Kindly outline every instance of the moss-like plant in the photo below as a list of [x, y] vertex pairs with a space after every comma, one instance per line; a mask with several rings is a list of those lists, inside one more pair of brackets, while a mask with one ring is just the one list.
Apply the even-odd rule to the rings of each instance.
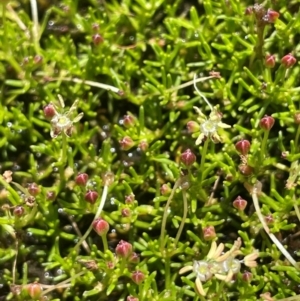
[[298, 43], [300, 20], [298, 0], [288, 1], [209, 0], [197, 1], [170, 0], [74, 1], [69, 0], [47, 1], [36, 0], [18, 1], [1, 1], [0, 54], [0, 300], [116, 300], [120, 301], [255, 300], [300, 300], [299, 233], [300, 212], [299, 207], [299, 145], [300, 127]]

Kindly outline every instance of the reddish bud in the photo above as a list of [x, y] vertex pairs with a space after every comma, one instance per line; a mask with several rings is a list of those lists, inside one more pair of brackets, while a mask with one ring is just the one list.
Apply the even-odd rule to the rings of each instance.
[[31, 183], [28, 185], [28, 189], [27, 187], [29, 194], [30, 192], [30, 195], [34, 196], [39, 195], [37, 194], [41, 191], [40, 190], [37, 184], [35, 183]]
[[131, 210], [128, 208], [123, 208], [121, 211], [122, 218], [123, 217], [127, 217], [131, 216]]
[[300, 112], [296, 112], [294, 115], [294, 122], [298, 125], [300, 125]]
[[96, 46], [102, 43], [103, 43], [104, 39], [103, 38], [100, 34], [96, 33], [98, 34], [94, 34], [92, 37], [92, 39], [95, 46], [96, 44]]
[[25, 211], [23, 207], [24, 206], [16, 206], [13, 211], [13, 214], [18, 217], [22, 216], [23, 215]]
[[90, 190], [86, 192], [85, 196], [85, 200], [92, 204], [94, 204], [96, 201], [98, 197], [98, 193], [96, 191]]
[[42, 63], [43, 59], [43, 57], [39, 55], [35, 55], [33, 59], [33, 61], [35, 64], [39, 64]]
[[47, 200], [54, 200], [56, 196], [56, 193], [53, 191], [47, 191], [46, 196]]
[[170, 185], [164, 184], [163, 184], [160, 189], [161, 194], [165, 196], [170, 194], [172, 189], [168, 186]]
[[241, 211], [242, 211], [246, 208], [247, 204], [247, 201], [245, 200], [240, 196], [238, 196], [233, 202], [233, 207]]
[[247, 7], [245, 10], [244, 14], [247, 15], [252, 15], [253, 11], [253, 7], [249, 6], [251, 7]]
[[244, 274], [243, 272], [242, 277], [243, 281], [247, 282], [251, 282], [252, 278], [253, 278], [252, 273], [251, 273], [248, 271], [244, 271]]
[[126, 136], [119, 141], [119, 142], [122, 150], [126, 150], [125, 151], [130, 149], [134, 146], [134, 142], [130, 137]]
[[139, 301], [139, 299], [135, 297], [131, 296], [128, 296], [126, 300], [127, 301]]
[[135, 264], [139, 263], [140, 259], [139, 255], [137, 253], [133, 252], [130, 257], [129, 260], [131, 263], [135, 263]]
[[43, 108], [44, 115], [47, 119], [51, 119], [52, 118], [56, 115], [56, 111], [53, 105], [51, 103], [47, 105]]
[[254, 169], [250, 166], [245, 164], [241, 164], [240, 166], [239, 164], [239, 170], [243, 175], [248, 176], [252, 174], [253, 170]]
[[275, 122], [274, 118], [270, 116], [265, 115], [260, 121], [260, 123], [259, 123], [261, 128], [266, 131], [270, 131], [270, 130], [273, 126]]
[[278, 12], [271, 9], [268, 9], [267, 14], [267, 19], [269, 23], [273, 23], [279, 18], [280, 14]]
[[123, 118], [123, 124], [126, 128], [130, 128], [130, 127], [134, 126], [135, 122], [135, 120], [133, 116], [129, 115], [125, 115]]
[[89, 177], [88, 176], [86, 173], [81, 173], [77, 175], [75, 179], [75, 183], [80, 186], [85, 186], [87, 183]]
[[282, 65], [286, 68], [289, 68], [293, 66], [296, 62], [296, 58], [291, 54], [288, 54], [284, 56], [281, 60]]
[[92, 30], [94, 31], [98, 31], [100, 27], [98, 23], [93, 23], [92, 26]]
[[190, 149], [187, 149], [186, 151], [181, 154], [180, 159], [183, 164], [187, 166], [191, 166], [196, 160], [196, 156], [194, 154]]
[[265, 216], [265, 220], [267, 224], [273, 224], [274, 223], [274, 219], [272, 214], [267, 214], [269, 215]]
[[189, 133], [193, 133], [201, 131], [200, 130], [200, 126], [197, 122], [193, 121], [189, 121], [187, 124], [187, 129]]
[[138, 146], [141, 151], [145, 152], [148, 148], [149, 146], [147, 142], [145, 141], [141, 141]]
[[275, 56], [273, 55], [267, 54], [269, 55], [266, 55], [265, 61], [265, 65], [270, 68], [273, 68], [275, 66], [276, 60]]
[[140, 271], [134, 271], [131, 276], [131, 278], [135, 283], [139, 285], [140, 284], [144, 281], [145, 277], [144, 273]]
[[132, 245], [129, 243], [123, 240], [121, 240], [116, 247], [115, 251], [118, 256], [122, 258], [128, 258], [132, 253]]
[[239, 141], [235, 144], [235, 146], [236, 150], [243, 155], [245, 155], [249, 152], [251, 145], [249, 141], [244, 139], [243, 139]]
[[42, 293], [42, 288], [40, 284], [38, 283], [32, 283], [27, 285], [27, 291], [29, 295], [32, 299], [39, 299]]
[[287, 158], [289, 154], [289, 152], [287, 151], [283, 151], [281, 154], [281, 158], [283, 159], [287, 159]]
[[94, 220], [92, 224], [93, 228], [95, 231], [99, 236], [103, 236], [106, 235], [109, 230], [109, 224], [105, 220], [101, 218], [96, 218], [98, 219]]
[[132, 204], [133, 203], [135, 199], [135, 195], [132, 193], [129, 195], [125, 196], [125, 203], [128, 204]]
[[203, 229], [203, 235], [204, 239], [209, 241], [210, 240], [214, 239], [216, 236], [216, 234], [214, 226], [208, 226], [204, 228]]
[[108, 269], [114, 269], [115, 267], [115, 266], [114, 262], [110, 261], [108, 261], [106, 265]]

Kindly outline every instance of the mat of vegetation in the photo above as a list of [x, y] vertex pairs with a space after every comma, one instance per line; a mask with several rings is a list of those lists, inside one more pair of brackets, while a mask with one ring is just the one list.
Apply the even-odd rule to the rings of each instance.
[[0, 0], [0, 9], [0, 300], [178, 301], [231, 300], [300, 300], [299, 236], [300, 232], [299, 144], [300, 128], [300, 67], [298, 62], [300, 19], [300, 0], [283, 1], [213, 0], [66, 0], [58, 1], [30, 0], [16, 1]]

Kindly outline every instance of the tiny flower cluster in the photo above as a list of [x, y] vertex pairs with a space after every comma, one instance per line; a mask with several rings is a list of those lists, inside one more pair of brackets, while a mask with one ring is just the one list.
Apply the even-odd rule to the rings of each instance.
[[[73, 112], [77, 109], [78, 103], [79, 100], [75, 100], [75, 101], [69, 110], [60, 112], [59, 111], [58, 109], [54, 104], [50, 103], [44, 107], [43, 111], [46, 118], [50, 120], [51, 126], [51, 130], [50, 134], [52, 138], [55, 138], [63, 132], [66, 136], [71, 136], [73, 127], [73, 124], [78, 122], [83, 117], [83, 113], [78, 114], [75, 118], [72, 118]], [[61, 109], [64, 109], [65, 105], [61, 95], [58, 95], [59, 100]]]
[[223, 253], [224, 247], [222, 243], [217, 246], [216, 241], [212, 242], [210, 250], [206, 257], [206, 259], [198, 261], [194, 261], [193, 265], [183, 267], [179, 272], [180, 275], [189, 271], [193, 271], [193, 273], [196, 277], [195, 284], [196, 291], [201, 295], [205, 297], [206, 293], [202, 285], [202, 283], [214, 277], [218, 279], [223, 281], [228, 282], [232, 281], [235, 274], [237, 274], [240, 270], [242, 263], [248, 267], [252, 268], [257, 266], [256, 260], [258, 257], [258, 251], [256, 250], [252, 253], [246, 256], [241, 260], [236, 259], [237, 256], [242, 254], [240, 250], [241, 244], [241, 240], [239, 237], [235, 242], [231, 249], [225, 253]]

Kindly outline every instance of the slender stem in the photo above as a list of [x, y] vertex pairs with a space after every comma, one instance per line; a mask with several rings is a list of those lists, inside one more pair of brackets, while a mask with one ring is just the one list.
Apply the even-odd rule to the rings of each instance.
[[209, 141], [209, 139], [207, 138], [204, 143], [204, 144], [201, 154], [201, 160], [200, 167], [201, 177], [200, 186], [202, 186], [202, 182], [204, 179], [203, 180], [204, 171], [204, 167], [206, 155], [208, 147]]
[[161, 252], [163, 252], [165, 243], [164, 241], [165, 239], [165, 233], [166, 223], [168, 212], [169, 207], [172, 199], [173, 199], [175, 192], [178, 187], [181, 180], [182, 179], [178, 179], [175, 183], [172, 190], [170, 195], [168, 199], [165, 207], [162, 221], [161, 232], [160, 238], [161, 242]]
[[170, 258], [166, 257], [165, 262], [165, 288], [167, 291], [170, 287], [171, 280], [170, 277]]
[[196, 91], [197, 91], [201, 98], [202, 97], [206, 103], [209, 107], [211, 111], [213, 111], [213, 107], [212, 106], [203, 93], [201, 93], [201, 91], [197, 88], [196, 83], [196, 73], [194, 76], [194, 87]]
[[31, 10], [33, 22], [33, 26], [32, 30], [34, 46], [35, 46], [35, 50], [38, 54], [39, 50], [39, 25], [38, 16], [37, 1], [35, 0], [30, 0]]
[[[79, 273], [59, 283], [55, 285], [50, 285], [48, 290], [43, 291], [42, 295], [45, 295], [50, 292], [60, 287], [66, 287], [64, 286], [68, 284], [68, 286], [72, 285], [68, 282], [70, 282], [76, 278], [84, 274], [85, 273], [87, 272], [83, 271]], [[46, 285], [42, 285], [43, 287]]]
[[103, 245], [104, 253], [108, 250], [108, 246], [107, 237], [106, 235], [102, 235], [101, 237]]
[[252, 192], [252, 198], [255, 209], [258, 217], [265, 231], [270, 238], [277, 247], [291, 264], [298, 269], [297, 263], [291, 256], [284, 247], [281, 243], [276, 237], [273, 233], [270, 233], [270, 230], [261, 212], [259, 205], [256, 188], [254, 188]]
[[298, 125], [295, 139], [295, 152], [298, 153], [297, 149], [299, 140], [300, 130], [300, 125]]
[[264, 131], [264, 135], [261, 148], [260, 153], [260, 161], [262, 165], [263, 162], [265, 157], [266, 147], [267, 142], [269, 134], [269, 131]]
[[108, 187], [106, 184], [103, 189], [101, 200], [98, 208], [94, 218], [88, 229], [84, 235], [81, 238], [74, 248], [76, 250], [78, 250], [79, 247], [82, 243], [87, 237], [90, 233], [92, 229], [93, 225], [93, 223], [100, 215], [102, 211], [103, 207], [105, 203], [108, 192]]
[[183, 228], [185, 224], [186, 219], [188, 210], [188, 206], [186, 192], [185, 190], [182, 190], [183, 200], [183, 214], [180, 226], [177, 233], [177, 234], [174, 242], [175, 248], [179, 240], [182, 233]]
[[68, 156], [67, 155], [68, 142], [67, 141], [67, 136], [63, 131], [62, 133], [62, 153], [61, 160], [63, 164], [64, 165], [67, 161]]
[[18, 240], [16, 240], [16, 251], [14, 260], [12, 270], [12, 277], [13, 285], [15, 284], [16, 276], [16, 267], [17, 263], [18, 251]]
[[[77, 224], [72, 217], [68, 215], [68, 218], [71, 223], [73, 228], [78, 236], [79, 237], [81, 238], [82, 236], [82, 234], [77, 225]], [[90, 253], [91, 252], [89, 247], [85, 239], [82, 243], [83, 246], [87, 253]]]

